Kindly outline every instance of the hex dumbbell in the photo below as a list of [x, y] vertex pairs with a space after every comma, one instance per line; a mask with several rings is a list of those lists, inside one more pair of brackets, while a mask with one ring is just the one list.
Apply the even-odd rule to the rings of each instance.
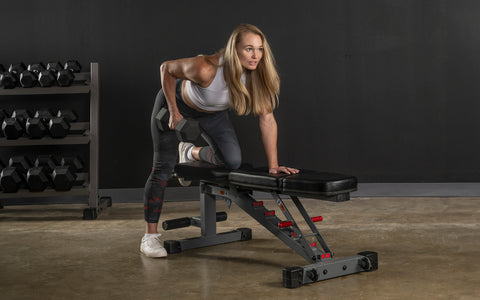
[[17, 84], [17, 80], [15, 76], [11, 73], [7, 71], [3, 70], [5, 71], [0, 72], [0, 86], [4, 88], [5, 89], [11, 89], [15, 88]]
[[24, 109], [17, 109], [13, 111], [13, 112], [10, 118], [5, 118], [2, 123], [2, 129], [3, 133], [7, 139], [17, 139], [22, 136], [25, 130], [26, 122], [29, 117], [30, 119], [30, 114], [28, 110]]
[[36, 160], [33, 167], [28, 170], [27, 175], [27, 183], [29, 190], [33, 192], [33, 191], [38, 192], [43, 191], [49, 186], [53, 185], [51, 175], [56, 166], [55, 159], [50, 155], [39, 155]]
[[54, 85], [55, 85], [57, 77], [59, 71], [63, 69], [61, 63], [57, 62], [48, 62], [46, 66], [45, 70], [40, 71], [38, 78], [39, 85], [42, 87], [50, 87]]
[[36, 86], [40, 72], [45, 70], [45, 67], [43, 63], [39, 62], [40, 63], [36, 63], [28, 65], [27, 69], [22, 71], [20, 74], [19, 79], [20, 85], [25, 88], [30, 88]]
[[26, 176], [31, 164], [27, 157], [23, 156], [12, 156], [9, 160], [8, 166], [4, 168], [0, 174], [0, 184], [4, 192], [8, 193], [12, 193], [16, 192], [21, 188], [26, 186]]
[[60, 166], [55, 167], [52, 173], [52, 177], [53, 183], [55, 190], [60, 191], [67, 191], [71, 189], [74, 185], [77, 179], [77, 172], [83, 169], [83, 165], [78, 157], [71, 156], [73, 157], [66, 157], [62, 158]]
[[33, 139], [37, 139], [41, 138], [45, 136], [47, 132], [47, 127], [49, 120], [53, 117], [51, 113], [48, 109], [41, 109], [36, 111], [33, 118], [28, 118], [25, 126], [26, 132], [29, 137]]
[[59, 86], [70, 86], [73, 82], [75, 78], [74, 72], [75, 73], [79, 73], [81, 70], [81, 66], [79, 62], [75, 60], [70, 60], [65, 63], [64, 68], [64, 69], [58, 71], [57, 78], [57, 82]]
[[[175, 128], [175, 131], [178, 138], [181, 141], [195, 143], [201, 136], [202, 132], [200, 127], [199, 122], [193, 119], [188, 119], [184, 118], [179, 122]], [[157, 127], [162, 131], [169, 130], [168, 124], [170, 115], [168, 111], [165, 107], [160, 109], [159, 113], [155, 116]]]
[[67, 136], [71, 128], [70, 123], [76, 121], [77, 117], [75, 113], [71, 110], [67, 109], [60, 109], [57, 113], [56, 117], [51, 118], [48, 125], [50, 134], [53, 138], [63, 138]]
[[27, 67], [26, 68], [25, 64], [20, 62], [20, 63], [11, 64], [8, 69], [8, 72], [3, 66], [3, 70], [0, 69], [0, 86], [1, 86], [5, 89], [13, 89], [19, 84], [20, 74], [25, 71]]

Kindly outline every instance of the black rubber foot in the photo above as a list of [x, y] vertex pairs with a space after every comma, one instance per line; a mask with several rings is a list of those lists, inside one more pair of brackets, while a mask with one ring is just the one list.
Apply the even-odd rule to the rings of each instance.
[[297, 288], [302, 286], [303, 284], [303, 268], [294, 266], [295, 267], [288, 267], [284, 269], [283, 270], [283, 286], [287, 288]]
[[83, 220], [96, 220], [102, 210], [108, 207], [112, 207], [112, 198], [110, 197], [100, 197], [98, 203], [98, 209], [96, 208], [88, 208], [84, 209], [83, 214]]
[[180, 242], [173, 240], [167, 240], [165, 241], [164, 242], [164, 247], [166, 250], [168, 254], [180, 253], [182, 251]]
[[241, 237], [241, 241], [251, 240], [252, 238], [252, 230], [249, 228], [238, 228], [237, 230], [242, 232]]
[[362, 258], [360, 262], [360, 266], [367, 272], [374, 271], [378, 269], [378, 256], [376, 252], [368, 251], [364, 251], [357, 254], [365, 257], [363, 258]]
[[97, 209], [95, 208], [85, 208], [83, 212], [83, 220], [93, 220], [97, 219], [98, 215]]

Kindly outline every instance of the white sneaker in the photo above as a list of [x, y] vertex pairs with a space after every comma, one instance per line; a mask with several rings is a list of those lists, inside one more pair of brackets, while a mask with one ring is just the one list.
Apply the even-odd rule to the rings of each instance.
[[[195, 161], [194, 159], [189, 159], [187, 154], [190, 149], [191, 148], [195, 146], [191, 143], [184, 142], [180, 142], [179, 145], [178, 149], [179, 155], [179, 163], [183, 163]], [[185, 180], [184, 179], [179, 177], [178, 179], [179, 183], [183, 186], [189, 186], [191, 185], [191, 181]]]
[[167, 252], [166, 250], [162, 245], [160, 238], [161, 234], [156, 234], [158, 235], [147, 236], [143, 237], [141, 242], [140, 251], [147, 256], [150, 257], [156, 258], [161, 257], [165, 257], [167, 256]]

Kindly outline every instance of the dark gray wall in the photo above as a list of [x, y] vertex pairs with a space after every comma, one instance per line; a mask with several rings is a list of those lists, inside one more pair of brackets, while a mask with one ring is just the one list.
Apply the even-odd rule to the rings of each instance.
[[[267, 34], [277, 59], [282, 82], [280, 107], [275, 111], [279, 127], [279, 157], [281, 162], [296, 167], [352, 173], [364, 182], [480, 181], [480, 141], [477, 137], [480, 121], [477, 117], [480, 107], [479, 72], [480, 2], [473, 0], [395, 0], [267, 1], [245, 2], [215, 1], [98, 1], [40, 1], [12, 1], [2, 8], [2, 29], [0, 33], [0, 63], [77, 59], [86, 65], [92, 60], [100, 63], [101, 99], [100, 188], [141, 187], [150, 170], [152, 151], [149, 129], [149, 117], [155, 94], [160, 87], [159, 66], [164, 60], [212, 52], [223, 47], [232, 29], [239, 23], [246, 22], [256, 24]], [[235, 118], [234, 122], [237, 128], [245, 161], [264, 166], [265, 161], [256, 118]]]

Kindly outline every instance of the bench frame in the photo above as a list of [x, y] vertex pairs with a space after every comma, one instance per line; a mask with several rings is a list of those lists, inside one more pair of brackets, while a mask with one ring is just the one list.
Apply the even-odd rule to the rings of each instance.
[[[181, 252], [185, 250], [238, 241], [250, 240], [252, 237], [251, 228], [240, 228], [230, 232], [217, 233], [216, 226], [217, 219], [216, 204], [216, 199], [224, 199], [228, 206], [233, 202], [306, 260], [309, 264], [305, 266], [296, 266], [283, 269], [283, 286], [289, 288], [296, 288], [306, 284], [356, 273], [373, 271], [378, 268], [377, 252], [368, 251], [362, 252], [350, 257], [334, 259], [334, 254], [325, 241], [299, 199], [295, 196], [290, 196], [312, 233], [304, 234], [297, 224], [280, 195], [275, 191], [270, 191], [276, 203], [285, 216], [287, 221], [283, 221], [275, 214], [275, 210], [269, 210], [264, 206], [262, 201], [256, 201], [252, 196], [252, 190], [242, 188], [235, 185], [200, 180], [200, 199], [201, 215], [197, 217], [192, 217], [186, 225], [173, 225], [178, 219], [163, 222], [163, 226], [166, 230], [193, 225], [201, 228], [201, 237], [178, 240], [168, 240], [164, 242], [167, 252], [171, 254]], [[324, 199], [330, 201], [345, 201], [349, 199], [349, 192], [339, 194], [335, 197], [329, 196]], [[311, 243], [306, 240], [313, 235], [317, 242]], [[316, 221], [322, 219], [314, 218]]]

